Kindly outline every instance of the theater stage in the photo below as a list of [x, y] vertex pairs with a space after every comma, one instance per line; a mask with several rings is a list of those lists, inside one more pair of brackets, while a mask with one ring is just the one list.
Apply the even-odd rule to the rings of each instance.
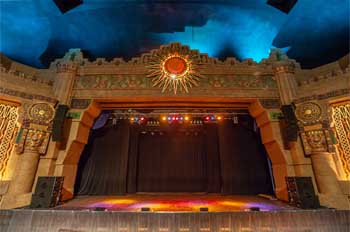
[[281, 201], [277, 200], [270, 200], [266, 198], [258, 196], [228, 195], [227, 196], [216, 194], [185, 194], [178, 193], [174, 194], [134, 194], [123, 196], [80, 196], [57, 207], [54, 209], [73, 210], [80, 210], [89, 209], [104, 208], [109, 211], [119, 211], [136, 212], [141, 211], [141, 208], [148, 208], [154, 212], [198, 212], [203, 207], [208, 208], [209, 212], [221, 212], [242, 211], [246, 211], [252, 208], [258, 208], [262, 211], [276, 211], [297, 209]]

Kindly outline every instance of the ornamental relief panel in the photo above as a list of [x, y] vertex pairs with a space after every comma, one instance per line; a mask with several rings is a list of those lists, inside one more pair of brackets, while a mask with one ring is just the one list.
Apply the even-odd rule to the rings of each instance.
[[[151, 89], [160, 89], [157, 87], [153, 87], [153, 84], [151, 78], [147, 78], [146, 75], [89, 75], [85, 76], [77, 76], [74, 85], [73, 89], [126, 89], [130, 88]], [[219, 76], [213, 75], [206, 75], [206, 77], [202, 78], [199, 83], [199, 86], [194, 88], [228, 88], [255, 89], [276, 89], [277, 87], [276, 81], [274, 80], [272, 76], [265, 75], [263, 76], [247, 76], [239, 75], [235, 76], [231, 75], [223, 75]]]

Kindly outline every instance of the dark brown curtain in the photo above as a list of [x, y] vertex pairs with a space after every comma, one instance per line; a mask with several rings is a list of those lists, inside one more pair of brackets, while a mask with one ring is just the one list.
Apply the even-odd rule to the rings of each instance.
[[126, 186], [127, 166], [129, 147], [129, 122], [125, 120], [119, 120], [114, 126], [111, 120], [109, 121], [106, 126], [96, 130], [92, 130], [88, 144], [85, 148], [79, 163], [75, 189], [77, 195], [112, 195], [125, 194], [127, 191]]
[[206, 157], [204, 139], [204, 135], [202, 131], [180, 131], [174, 128], [158, 133], [148, 132], [140, 135], [139, 142], [139, 155], [138, 164], [137, 187], [138, 192], [207, 192], [207, 182]]
[[253, 126], [254, 121], [249, 117], [235, 125], [232, 120], [225, 120], [217, 124], [207, 124], [195, 127], [181, 126], [176, 127], [162, 126], [154, 130], [150, 127], [138, 125], [130, 125], [128, 121], [119, 120], [115, 125], [110, 121], [101, 129], [92, 130], [89, 141], [85, 148], [79, 163], [75, 192], [80, 195], [114, 195], [139, 192], [207, 192], [227, 194], [245, 194], [272, 193], [272, 184], [266, 152], [260, 140], [260, 136]]
[[249, 194], [272, 193], [271, 177], [269, 172], [267, 156], [263, 147], [260, 141], [259, 135], [252, 128], [252, 126], [246, 126], [242, 123], [234, 124], [233, 120], [225, 120], [223, 123], [219, 124], [219, 141], [221, 166], [222, 188], [222, 193], [227, 194]]

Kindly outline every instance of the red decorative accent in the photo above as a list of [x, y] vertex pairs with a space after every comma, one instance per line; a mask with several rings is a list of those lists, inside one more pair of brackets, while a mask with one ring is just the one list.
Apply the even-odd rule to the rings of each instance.
[[167, 60], [166, 61], [164, 65], [166, 71], [169, 73], [177, 75], [184, 73], [186, 71], [187, 65], [185, 60], [179, 57], [172, 57]]

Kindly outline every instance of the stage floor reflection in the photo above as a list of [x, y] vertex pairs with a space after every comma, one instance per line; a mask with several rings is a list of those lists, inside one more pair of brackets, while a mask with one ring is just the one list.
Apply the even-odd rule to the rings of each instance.
[[95, 209], [98, 208], [101, 210], [105, 209], [111, 211], [118, 211], [137, 212], [141, 211], [141, 208], [149, 208], [150, 211], [159, 212], [196, 212], [200, 211], [200, 208], [208, 208], [209, 212], [247, 211], [253, 208], [259, 208], [260, 211], [275, 211], [297, 209], [284, 202], [277, 200], [272, 200], [259, 196], [238, 196], [234, 195], [226, 196], [215, 194], [132, 194], [134, 195], [116, 196], [80, 196], [57, 207], [54, 209], [73, 210]]

